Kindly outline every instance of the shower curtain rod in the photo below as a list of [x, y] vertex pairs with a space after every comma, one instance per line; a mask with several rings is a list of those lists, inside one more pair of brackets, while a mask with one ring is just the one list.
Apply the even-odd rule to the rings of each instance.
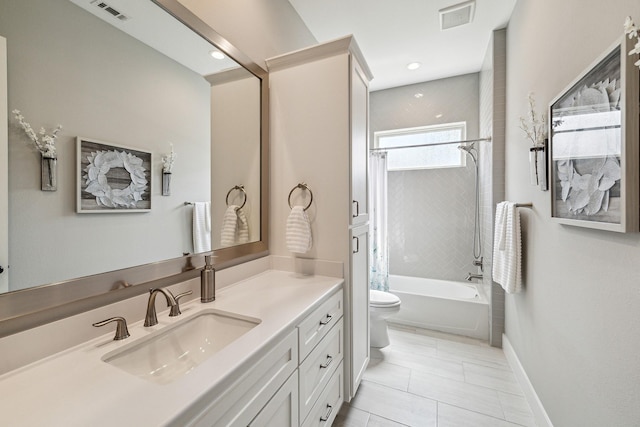
[[485, 137], [487, 138], [482, 138], [466, 140], [454, 141], [427, 144], [411, 145], [390, 147], [386, 147], [370, 148], [370, 151], [386, 151], [395, 149], [412, 148], [416, 148], [430, 146], [434, 146], [454, 144], [460, 144], [477, 142], [484, 141], [491, 141], [491, 137]]

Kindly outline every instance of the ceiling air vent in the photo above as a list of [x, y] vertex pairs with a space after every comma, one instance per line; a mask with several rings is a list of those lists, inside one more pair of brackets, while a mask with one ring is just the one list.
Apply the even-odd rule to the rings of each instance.
[[91, 3], [93, 4], [99, 8], [110, 14], [112, 16], [122, 21], [125, 21], [129, 19], [129, 17], [125, 15], [118, 10], [111, 6], [107, 3], [99, 0], [96, 0]]
[[475, 8], [475, 0], [471, 0], [439, 10], [440, 20], [440, 25], [441, 31], [470, 23], [473, 20]]

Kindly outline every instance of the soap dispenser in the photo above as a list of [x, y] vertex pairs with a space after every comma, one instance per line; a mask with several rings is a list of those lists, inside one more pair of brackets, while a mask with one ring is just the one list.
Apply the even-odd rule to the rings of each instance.
[[201, 273], [201, 302], [206, 303], [211, 302], [215, 300], [215, 270], [211, 262], [213, 256], [209, 255], [205, 257], [205, 265]]

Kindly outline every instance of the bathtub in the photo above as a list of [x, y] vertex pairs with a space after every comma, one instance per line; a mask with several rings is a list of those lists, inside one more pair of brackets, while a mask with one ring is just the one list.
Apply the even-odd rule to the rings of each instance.
[[402, 276], [390, 275], [389, 280], [390, 292], [398, 296], [401, 301], [400, 313], [388, 319], [388, 323], [422, 328], [480, 339], [488, 341], [489, 337], [489, 305], [481, 286], [477, 284]]

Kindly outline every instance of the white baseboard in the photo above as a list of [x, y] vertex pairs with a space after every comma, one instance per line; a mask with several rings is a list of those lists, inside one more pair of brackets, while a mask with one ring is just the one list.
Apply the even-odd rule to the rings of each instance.
[[513, 371], [522, 389], [526, 399], [533, 413], [536, 424], [540, 427], [554, 427], [536, 392], [516, 354], [510, 342], [504, 333], [502, 336], [502, 347], [507, 360]]

